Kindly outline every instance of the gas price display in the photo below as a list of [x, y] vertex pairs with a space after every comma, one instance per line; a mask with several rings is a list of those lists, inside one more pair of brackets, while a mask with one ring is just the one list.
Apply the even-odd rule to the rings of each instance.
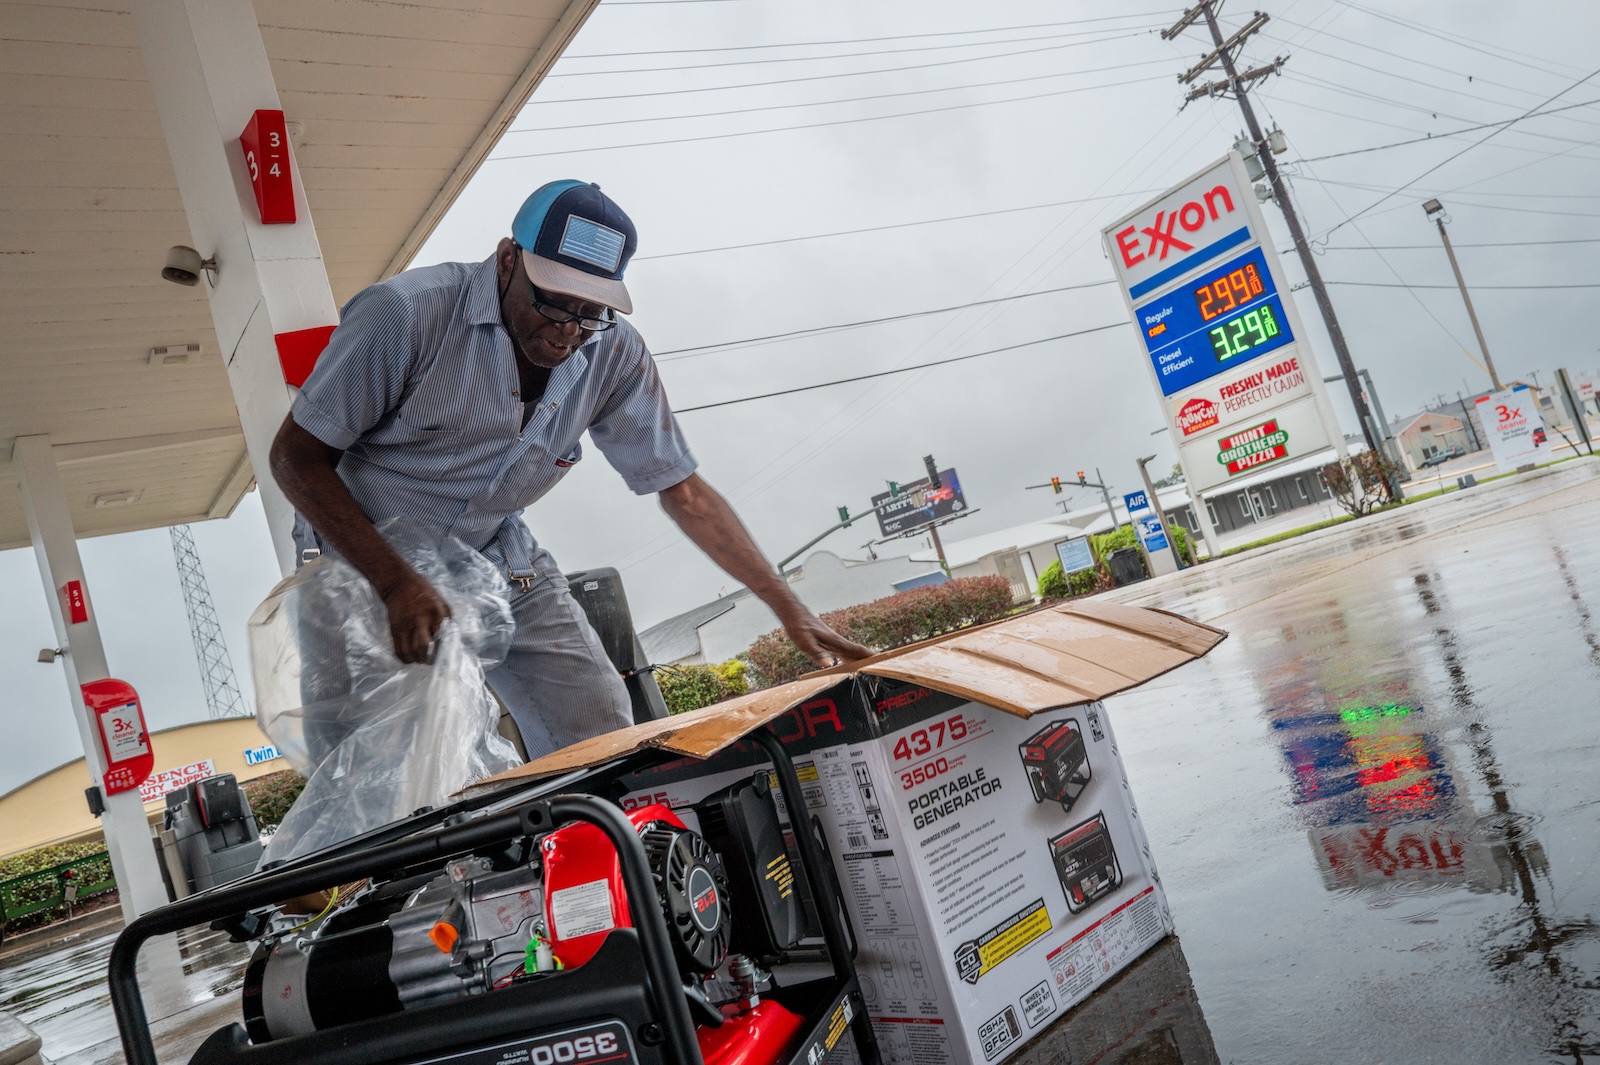
[[1135, 309], [1135, 315], [1165, 396], [1171, 395], [1293, 340], [1282, 306], [1259, 247], [1206, 271], [1194, 280]]

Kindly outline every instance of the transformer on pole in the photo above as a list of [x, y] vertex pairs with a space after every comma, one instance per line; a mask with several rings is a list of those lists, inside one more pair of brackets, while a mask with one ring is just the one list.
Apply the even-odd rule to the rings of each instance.
[[171, 539], [208, 709], [211, 719], [252, 716], [238, 685], [190, 527], [185, 524], [170, 527]]

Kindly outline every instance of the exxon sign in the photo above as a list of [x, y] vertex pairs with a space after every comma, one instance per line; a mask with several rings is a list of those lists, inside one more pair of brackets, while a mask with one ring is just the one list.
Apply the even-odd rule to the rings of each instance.
[[1104, 235], [1114, 267], [1134, 302], [1157, 291], [1219, 256], [1239, 250], [1254, 240], [1242, 196], [1252, 194], [1233, 169], [1229, 159], [1223, 160], [1178, 188], [1108, 228]]

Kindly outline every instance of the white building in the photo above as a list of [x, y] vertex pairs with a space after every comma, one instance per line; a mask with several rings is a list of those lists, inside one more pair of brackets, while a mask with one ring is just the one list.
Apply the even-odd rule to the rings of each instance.
[[[638, 633], [648, 659], [657, 665], [723, 662], [748, 649], [759, 636], [781, 627], [774, 613], [745, 587], [656, 624]], [[945, 579], [936, 565], [901, 557], [867, 561], [846, 559], [823, 549], [810, 555], [801, 565], [788, 571], [789, 585], [802, 602], [818, 614], [887, 597], [919, 582], [919, 578]]]

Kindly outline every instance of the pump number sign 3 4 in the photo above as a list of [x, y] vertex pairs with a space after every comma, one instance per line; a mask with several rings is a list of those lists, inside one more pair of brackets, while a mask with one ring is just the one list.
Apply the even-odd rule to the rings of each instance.
[[1295, 308], [1279, 287], [1281, 268], [1239, 155], [1232, 154], [1103, 230], [1104, 241], [1118, 277], [1190, 489], [1204, 492], [1274, 464], [1328, 450], [1341, 438]]

